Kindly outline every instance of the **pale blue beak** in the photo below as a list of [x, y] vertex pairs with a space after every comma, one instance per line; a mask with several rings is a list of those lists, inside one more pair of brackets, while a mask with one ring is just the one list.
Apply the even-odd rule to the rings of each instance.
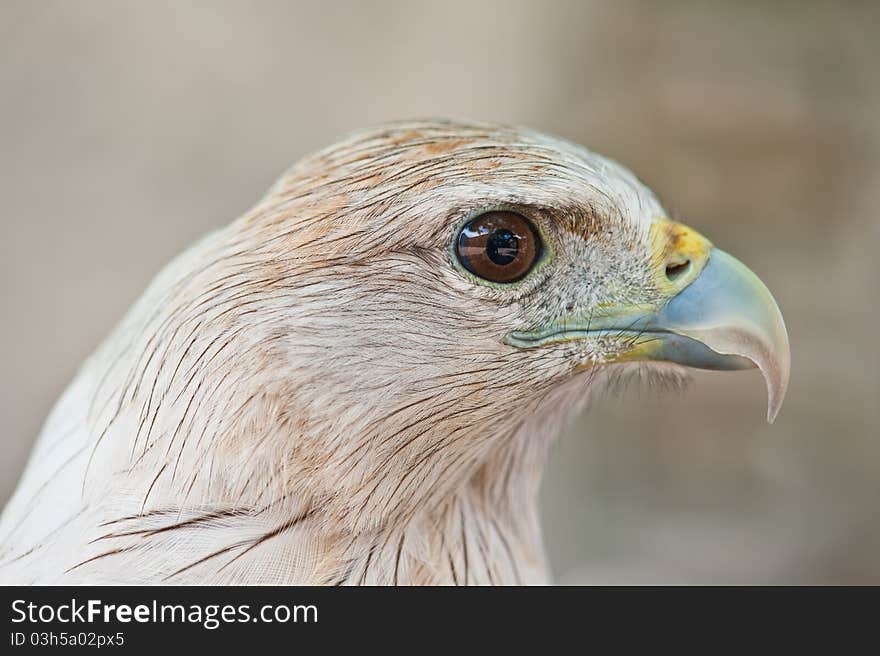
[[585, 320], [575, 318], [535, 331], [512, 332], [505, 340], [511, 345], [527, 349], [557, 342], [604, 336], [623, 338], [632, 336], [633, 347], [619, 359], [667, 361], [691, 367], [716, 370], [759, 369], [765, 378], [768, 394], [768, 421], [772, 423], [779, 411], [787, 388], [790, 370], [790, 351], [785, 323], [773, 296], [757, 276], [736, 258], [716, 248], [711, 248], [701, 272], [658, 310], [630, 308], [617, 308]]

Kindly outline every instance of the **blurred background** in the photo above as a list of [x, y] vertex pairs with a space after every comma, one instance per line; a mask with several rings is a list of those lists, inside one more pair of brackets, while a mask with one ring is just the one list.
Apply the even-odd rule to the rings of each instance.
[[547, 548], [556, 579], [564, 583], [880, 583], [880, 358], [878, 352], [880, 257], [880, 3], [555, 1], [457, 2], [153, 2], [4, 0], [0, 6], [0, 363], [0, 504], [10, 495], [43, 419], [76, 370], [165, 263], [202, 234], [235, 218], [257, 200], [288, 164], [352, 129], [399, 118], [446, 116], [524, 124], [583, 144], [626, 164], [659, 195], [669, 210], [748, 263], [773, 290], [789, 325], [793, 366], [788, 397], [775, 426], [764, 424], [765, 389], [758, 373], [698, 374], [687, 393], [662, 394], [634, 388], [589, 410], [558, 444], [547, 472], [543, 501]]

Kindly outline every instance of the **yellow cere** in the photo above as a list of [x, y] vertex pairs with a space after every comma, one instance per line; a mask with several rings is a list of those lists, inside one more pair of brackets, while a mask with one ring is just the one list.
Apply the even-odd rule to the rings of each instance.
[[[663, 292], [674, 293], [683, 288], [699, 275], [706, 263], [713, 246], [711, 242], [698, 232], [686, 225], [664, 218], [658, 218], [652, 224], [650, 230], [651, 246], [659, 287]], [[677, 267], [682, 267], [679, 275], [670, 277], [669, 272], [675, 271]]]

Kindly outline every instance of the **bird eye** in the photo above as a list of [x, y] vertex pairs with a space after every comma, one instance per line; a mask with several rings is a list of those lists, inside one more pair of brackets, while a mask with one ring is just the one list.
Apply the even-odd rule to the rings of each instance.
[[540, 240], [534, 228], [528, 219], [516, 213], [507, 211], [491, 211], [473, 218], [463, 226], [457, 238], [455, 251], [458, 259], [463, 267], [478, 277], [497, 283], [507, 283], [517, 281], [527, 274], [539, 257], [541, 248]]

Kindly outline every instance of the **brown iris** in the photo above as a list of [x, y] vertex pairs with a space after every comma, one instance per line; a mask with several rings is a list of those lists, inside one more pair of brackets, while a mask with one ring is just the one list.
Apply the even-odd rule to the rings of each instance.
[[462, 266], [475, 275], [492, 282], [501, 283], [515, 282], [525, 276], [536, 262], [540, 253], [540, 241], [530, 221], [517, 213], [506, 211], [492, 211], [478, 216], [467, 222], [460, 231], [456, 245], [456, 254]]

